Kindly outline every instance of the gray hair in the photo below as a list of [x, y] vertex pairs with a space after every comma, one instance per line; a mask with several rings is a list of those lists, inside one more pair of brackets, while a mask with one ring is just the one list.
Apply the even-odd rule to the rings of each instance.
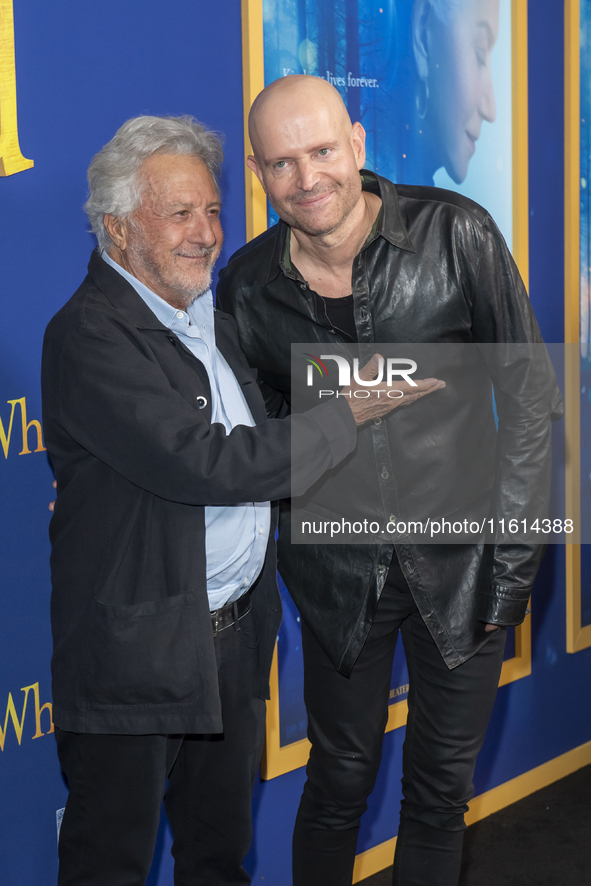
[[141, 203], [142, 189], [140, 170], [143, 163], [155, 154], [177, 154], [194, 156], [203, 162], [211, 174], [219, 194], [218, 178], [223, 160], [222, 137], [188, 115], [179, 117], [138, 116], [125, 122], [110, 141], [94, 157], [88, 170], [89, 197], [84, 207], [101, 251], [109, 248], [113, 244], [103, 224], [103, 215], [108, 214], [121, 218], [128, 218]]

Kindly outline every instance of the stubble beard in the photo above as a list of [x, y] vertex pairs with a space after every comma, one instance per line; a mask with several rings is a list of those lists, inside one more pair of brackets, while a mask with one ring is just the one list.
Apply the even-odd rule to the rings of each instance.
[[[356, 205], [361, 191], [359, 178], [347, 180], [344, 184], [337, 183], [331, 188], [321, 188], [307, 192], [300, 192], [277, 203], [270, 198], [270, 202], [281, 219], [292, 228], [301, 231], [305, 234], [312, 237], [329, 235], [335, 231], [344, 224]], [[311, 199], [332, 191], [337, 195], [338, 205], [327, 219], [319, 219], [315, 224], [313, 219], [307, 218], [306, 211], [298, 212], [298, 201], [303, 197]]]
[[201, 267], [199, 277], [195, 281], [194, 274], [182, 273], [178, 268], [174, 269], [174, 253], [171, 262], [172, 274], [168, 274], [154, 258], [147, 244], [143, 242], [128, 250], [145, 269], [156, 284], [154, 291], [166, 301], [181, 309], [185, 310], [200, 296], [207, 292], [211, 287], [213, 268], [219, 253], [219, 249], [203, 247], [196, 251], [195, 255], [210, 256], [210, 260]]

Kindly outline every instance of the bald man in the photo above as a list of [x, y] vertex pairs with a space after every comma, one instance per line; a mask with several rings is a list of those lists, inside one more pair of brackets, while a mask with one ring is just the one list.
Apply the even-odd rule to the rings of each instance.
[[[312, 749], [294, 835], [294, 886], [350, 886], [360, 820], [377, 775], [388, 708], [392, 663], [398, 632], [402, 634], [410, 676], [409, 715], [404, 747], [403, 799], [394, 866], [395, 886], [456, 886], [459, 875], [465, 812], [473, 791], [472, 776], [492, 709], [503, 659], [506, 626], [521, 624], [541, 555], [538, 546], [412, 545], [403, 537], [392, 537], [389, 544], [291, 545], [287, 505], [280, 529], [279, 569], [301, 613], [308, 729]], [[398, 186], [365, 169], [365, 132], [358, 121], [352, 124], [337, 90], [319, 78], [293, 75], [269, 85], [254, 102], [249, 123], [254, 154], [247, 159], [281, 221], [234, 255], [220, 277], [218, 302], [237, 319], [242, 349], [258, 372], [270, 416], [284, 416], [291, 403], [291, 342], [318, 342], [319, 349], [340, 342], [513, 342], [542, 341], [517, 269], [494, 222], [482, 208], [458, 194], [427, 187]], [[358, 449], [376, 464], [371, 496], [384, 502], [384, 517], [395, 507], [398, 483], [419, 483], [416, 467], [405, 465], [398, 475], [390, 461], [391, 445], [402, 442], [396, 417], [375, 423], [358, 441]], [[437, 454], [443, 465], [452, 462], [461, 429], [451, 423], [439, 435]], [[481, 419], [491, 427], [490, 387], [482, 392]], [[502, 479], [511, 487], [510, 466]], [[428, 463], [434, 452], [423, 451]]]

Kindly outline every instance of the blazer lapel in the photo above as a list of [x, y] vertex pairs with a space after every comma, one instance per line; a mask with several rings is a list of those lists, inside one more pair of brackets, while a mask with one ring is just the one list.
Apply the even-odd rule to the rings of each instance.
[[259, 390], [254, 372], [249, 366], [243, 353], [240, 348], [235, 328], [235, 322], [230, 316], [216, 310], [214, 318], [216, 342], [217, 346], [232, 370], [241, 388], [256, 424], [266, 420], [266, 412], [263, 397]]

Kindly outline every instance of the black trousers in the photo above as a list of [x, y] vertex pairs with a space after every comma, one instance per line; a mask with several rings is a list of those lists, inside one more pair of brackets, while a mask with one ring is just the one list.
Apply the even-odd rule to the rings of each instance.
[[293, 886], [351, 886], [360, 821], [378, 772], [387, 717], [392, 665], [398, 633], [401, 629], [409, 672], [409, 714], [403, 752], [403, 797], [392, 881], [397, 886], [456, 886], [459, 877], [465, 812], [473, 793], [472, 776], [492, 710], [501, 669], [506, 635], [504, 630], [495, 631], [476, 656], [451, 671], [446, 666], [415, 605], [406, 582], [395, 559], [383, 591], [373, 625], [350, 679], [339, 674], [304, 623], [302, 627], [306, 701], [312, 749], [293, 839]]
[[251, 613], [239, 621], [240, 631], [229, 626], [215, 638], [224, 728], [224, 735], [104, 735], [71, 733], [56, 729], [59, 759], [70, 787], [59, 840], [59, 886], [143, 886], [151, 867], [163, 796], [173, 835], [176, 886], [220, 886], [251, 883], [242, 863], [252, 840], [251, 806], [252, 790], [261, 755], [264, 733], [265, 701], [252, 696], [257, 666], [257, 641]]

